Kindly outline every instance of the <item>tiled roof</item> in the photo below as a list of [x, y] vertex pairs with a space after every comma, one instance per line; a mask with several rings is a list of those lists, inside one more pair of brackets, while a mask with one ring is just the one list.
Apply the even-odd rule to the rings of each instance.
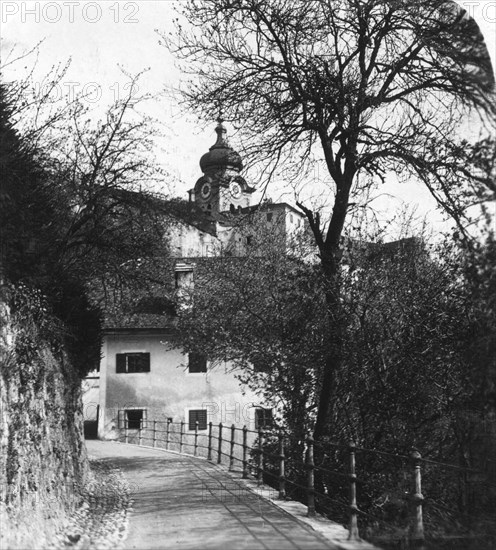
[[169, 215], [181, 222], [188, 224], [214, 236], [216, 236], [216, 223], [214, 218], [203, 211], [196, 203], [179, 199], [174, 199], [172, 200], [162, 201], [161, 207], [166, 215]]
[[177, 323], [175, 304], [171, 299], [163, 296], [144, 296], [130, 307], [113, 308], [113, 309], [108, 308], [105, 312], [103, 328], [107, 331], [113, 329], [173, 329]]

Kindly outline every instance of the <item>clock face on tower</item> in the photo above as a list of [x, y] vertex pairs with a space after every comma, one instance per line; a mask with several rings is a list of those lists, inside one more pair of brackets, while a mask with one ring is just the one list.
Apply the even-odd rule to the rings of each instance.
[[208, 183], [204, 183], [201, 188], [201, 196], [206, 199], [207, 198], [210, 196], [211, 192], [211, 185]]
[[229, 190], [231, 195], [234, 199], [236, 199], [240, 198], [242, 191], [240, 185], [236, 182], [232, 182], [229, 186]]

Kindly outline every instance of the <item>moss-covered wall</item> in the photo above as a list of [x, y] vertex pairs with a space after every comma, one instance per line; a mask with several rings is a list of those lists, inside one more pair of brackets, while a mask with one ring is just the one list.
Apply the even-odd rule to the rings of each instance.
[[9, 289], [2, 297], [0, 308], [1, 339], [0, 344], [0, 404], [1, 408], [0, 439], [0, 477], [1, 483], [0, 506], [0, 548], [39, 548], [45, 545], [79, 502], [78, 489], [84, 482], [87, 472], [87, 462], [84, 444], [80, 381], [68, 361], [62, 345], [61, 328], [49, 314], [39, 293], [25, 289]]

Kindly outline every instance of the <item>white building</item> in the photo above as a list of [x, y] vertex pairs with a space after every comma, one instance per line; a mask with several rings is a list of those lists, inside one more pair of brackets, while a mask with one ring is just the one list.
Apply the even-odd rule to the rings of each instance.
[[[105, 326], [100, 373], [92, 373], [85, 381], [84, 401], [86, 425], [89, 436], [97, 421], [98, 438], [115, 439], [122, 437], [123, 429], [127, 424], [129, 437], [136, 439], [146, 431], [149, 438], [151, 422], [184, 422], [185, 433], [193, 431], [198, 420], [198, 431], [205, 433], [209, 422], [241, 426], [255, 429], [269, 421], [271, 415], [250, 391], [243, 393], [229, 363], [211, 365], [203, 357], [186, 354], [173, 343], [176, 332], [174, 315], [162, 316], [160, 323], [147, 321], [137, 323], [133, 326]], [[241, 175], [243, 166], [241, 156], [228, 145], [225, 137], [226, 131], [219, 119], [216, 143], [201, 157], [200, 164], [203, 174], [189, 193], [189, 202], [173, 201], [170, 209], [177, 222], [169, 229], [167, 238], [171, 244], [171, 252], [175, 260], [175, 283], [179, 302], [184, 301], [183, 293], [193, 283], [195, 258], [225, 254], [241, 255], [254, 237], [237, 223], [241, 217], [249, 215], [259, 223], [264, 223], [281, 233], [281, 238], [304, 226], [303, 215], [286, 203], [265, 203], [261, 206], [250, 204], [254, 190]]]

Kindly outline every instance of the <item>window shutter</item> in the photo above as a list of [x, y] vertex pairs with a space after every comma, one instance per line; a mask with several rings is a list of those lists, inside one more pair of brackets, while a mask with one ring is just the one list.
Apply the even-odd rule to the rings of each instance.
[[197, 417], [199, 424], [198, 429], [201, 430], [206, 430], [207, 428], [207, 409], [203, 409], [198, 411], [198, 419]]
[[142, 372], [150, 372], [150, 353], [143, 353], [142, 356], [142, 365], [143, 369]]
[[125, 428], [124, 421], [124, 415], [125, 411], [121, 409], [121, 410], [118, 411], [118, 428], [121, 430]]
[[273, 424], [273, 420], [272, 409], [265, 409], [264, 412], [264, 426], [267, 428], [272, 428]]
[[197, 410], [190, 410], [189, 413], [188, 424], [188, 428], [190, 431], [194, 431], [196, 426], [196, 421], [198, 421], [198, 430], [207, 430], [207, 409], [199, 409]]
[[198, 411], [192, 410], [189, 411], [188, 425], [188, 429], [191, 430], [195, 430], [196, 418], [196, 412]]
[[126, 354], [116, 354], [116, 373], [125, 373], [126, 371]]

